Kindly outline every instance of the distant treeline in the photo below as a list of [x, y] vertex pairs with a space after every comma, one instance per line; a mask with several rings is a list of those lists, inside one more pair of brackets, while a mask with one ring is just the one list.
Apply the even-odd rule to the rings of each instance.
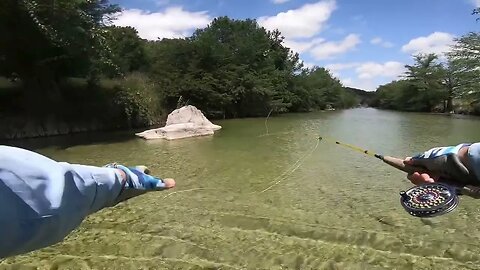
[[414, 56], [414, 65], [406, 65], [406, 71], [402, 79], [390, 83], [379, 87], [370, 103], [371, 106], [397, 110], [431, 112], [449, 112], [475, 114], [480, 114], [480, 32], [471, 32], [457, 39], [449, 52], [444, 57], [434, 54], [422, 54]]

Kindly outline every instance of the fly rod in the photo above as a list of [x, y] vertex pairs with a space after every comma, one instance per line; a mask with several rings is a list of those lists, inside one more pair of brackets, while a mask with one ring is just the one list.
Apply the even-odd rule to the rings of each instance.
[[[468, 185], [461, 186], [445, 181], [428, 183], [413, 187], [406, 191], [400, 191], [400, 201], [405, 210], [412, 216], [421, 217], [432, 217], [448, 213], [452, 211], [458, 206], [459, 200], [458, 195], [466, 195], [475, 198], [480, 198], [480, 187]], [[376, 158], [393, 167], [409, 174], [417, 173], [430, 173], [427, 169], [421, 167], [405, 164], [403, 159], [379, 154], [368, 150], [363, 149], [357, 146], [341, 142], [334, 140], [330, 140], [323, 137], [319, 137], [320, 141], [325, 140], [350, 149]]]

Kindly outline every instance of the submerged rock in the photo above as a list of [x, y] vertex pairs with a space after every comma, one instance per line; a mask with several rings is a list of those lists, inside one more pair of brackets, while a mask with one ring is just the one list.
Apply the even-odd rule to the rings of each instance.
[[163, 139], [172, 140], [200, 136], [213, 135], [215, 131], [221, 129], [221, 127], [210, 122], [203, 114], [203, 113], [194, 106], [188, 105], [174, 111], [168, 115], [165, 127], [148, 130], [140, 133], [136, 133], [136, 135], [145, 139]]

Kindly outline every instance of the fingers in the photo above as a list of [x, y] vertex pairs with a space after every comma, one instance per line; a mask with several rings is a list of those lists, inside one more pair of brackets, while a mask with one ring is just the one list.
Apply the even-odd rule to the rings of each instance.
[[147, 190], [150, 191], [162, 191], [168, 189], [174, 188], [176, 186], [176, 182], [174, 179], [170, 178], [165, 178], [163, 179], [157, 179], [158, 182], [150, 189]]
[[429, 175], [430, 174], [425, 173], [419, 174], [421, 173], [416, 172], [412, 174], [409, 174], [407, 177], [413, 184], [418, 185], [429, 183], [434, 183], [435, 181], [436, 180]]
[[428, 174], [424, 173], [421, 174], [417, 172], [410, 174], [406, 177], [414, 184], [417, 185], [428, 183], [432, 183], [435, 181]]
[[[172, 188], [176, 186], [176, 183], [174, 179], [170, 178], [160, 179], [155, 177], [151, 175], [151, 172], [148, 167], [141, 165], [137, 165], [139, 166], [134, 167], [138, 170], [146, 174], [155, 178], [155, 183], [152, 185], [155, 186], [150, 189], [157, 190], [161, 190], [168, 189]], [[157, 184], [159, 180], [161, 187], [162, 188], [155, 187]]]
[[[429, 183], [433, 183], [439, 178], [432, 173], [424, 173], [414, 172], [416, 173], [410, 174], [407, 177], [413, 184], [418, 185]], [[418, 160], [412, 159], [412, 157], [406, 157], [404, 161], [403, 160], [404, 164], [413, 166], [418, 165], [417, 161]]]
[[172, 188], [176, 186], [176, 183], [174, 179], [170, 178], [165, 178], [164, 180], [163, 178], [164, 185], [165, 183], [165, 188], [170, 189], [168, 188]]

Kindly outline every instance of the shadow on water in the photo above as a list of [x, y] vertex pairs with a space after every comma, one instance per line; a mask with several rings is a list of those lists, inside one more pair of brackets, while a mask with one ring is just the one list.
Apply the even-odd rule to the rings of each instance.
[[64, 150], [74, 146], [96, 144], [108, 144], [124, 142], [137, 138], [134, 133], [144, 130], [126, 130], [122, 131], [106, 131], [90, 132], [44, 137], [9, 140], [0, 140], [0, 145], [5, 145], [19, 147], [30, 150], [35, 150], [43, 148], [56, 148], [60, 150]]

